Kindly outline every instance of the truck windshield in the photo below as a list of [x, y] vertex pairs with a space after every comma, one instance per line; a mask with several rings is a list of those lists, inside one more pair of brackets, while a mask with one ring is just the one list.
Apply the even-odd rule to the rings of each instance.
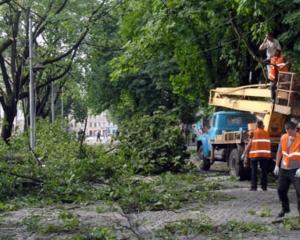
[[229, 116], [227, 119], [227, 124], [230, 125], [242, 125], [250, 123], [255, 121], [254, 119], [249, 117], [243, 116]]
[[216, 122], [215, 124], [216, 120], [216, 116], [213, 116], [213, 118], [211, 118], [209, 122], [210, 126], [215, 126]]

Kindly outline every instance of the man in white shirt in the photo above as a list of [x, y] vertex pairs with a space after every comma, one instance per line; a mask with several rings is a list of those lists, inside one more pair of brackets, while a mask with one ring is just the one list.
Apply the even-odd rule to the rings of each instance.
[[[267, 59], [265, 60], [270, 60], [275, 54], [277, 49], [280, 50], [281, 50], [281, 46], [278, 40], [274, 38], [272, 33], [271, 32], [267, 34], [262, 44], [260, 45], [259, 50], [266, 50]], [[270, 66], [271, 65], [267, 65], [267, 76], [269, 76]]]
[[266, 50], [267, 59], [271, 59], [274, 56], [277, 49], [280, 50], [281, 50], [281, 47], [279, 41], [277, 39], [273, 38], [273, 34], [272, 33], [268, 33], [265, 38], [262, 44], [260, 45], [259, 50]]

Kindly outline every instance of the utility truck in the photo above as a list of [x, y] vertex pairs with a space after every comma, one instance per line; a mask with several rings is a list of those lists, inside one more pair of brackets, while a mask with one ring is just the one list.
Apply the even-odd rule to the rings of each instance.
[[209, 105], [224, 109], [230, 109], [230, 111], [223, 111], [215, 112], [212, 117], [210, 123], [210, 128], [207, 134], [203, 135], [202, 142], [199, 155], [202, 159], [202, 170], [209, 170], [211, 165], [216, 161], [226, 161], [230, 169], [230, 175], [241, 177], [241, 179], [249, 177], [249, 169], [244, 168], [243, 160], [240, 159], [248, 140], [248, 130], [254, 130], [247, 127], [253, 126], [257, 119], [263, 120], [265, 129], [270, 134], [272, 145], [272, 155], [275, 157], [279, 141], [283, 131], [285, 122], [291, 118], [300, 119], [300, 73], [286, 72], [279, 72], [276, 97], [274, 104], [271, 100], [270, 84], [260, 84], [229, 88], [217, 88], [210, 91]]

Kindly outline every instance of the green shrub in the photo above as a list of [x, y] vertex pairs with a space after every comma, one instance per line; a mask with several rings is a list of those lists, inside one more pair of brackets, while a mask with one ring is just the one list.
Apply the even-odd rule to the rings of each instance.
[[172, 113], [166, 113], [161, 110], [156, 112], [151, 116], [147, 115], [139, 116], [135, 116], [121, 126], [120, 145], [120, 154], [126, 159], [128, 159], [137, 173], [152, 174], [156, 174], [167, 171], [178, 172], [184, 170], [186, 164], [186, 160], [189, 156], [186, 150], [185, 142], [180, 130], [178, 121], [177, 121]]
[[71, 202], [78, 201], [84, 201], [91, 198], [91, 196], [94, 192], [91, 186], [90, 182], [106, 182], [115, 177], [120, 176], [120, 172], [126, 166], [125, 161], [112, 154], [108, 155], [101, 146], [93, 147], [84, 145], [84, 155], [79, 154], [80, 144], [72, 133], [66, 132], [62, 127], [61, 122], [50, 123], [46, 121], [39, 121], [37, 125], [37, 137], [35, 155], [29, 151], [29, 146], [28, 135], [26, 132], [22, 135], [11, 137], [10, 146], [0, 145], [0, 153], [7, 158], [0, 161], [0, 169], [6, 173], [0, 173], [0, 201], [18, 195], [24, 195], [28, 193], [36, 193], [38, 197], [47, 198], [57, 201]]

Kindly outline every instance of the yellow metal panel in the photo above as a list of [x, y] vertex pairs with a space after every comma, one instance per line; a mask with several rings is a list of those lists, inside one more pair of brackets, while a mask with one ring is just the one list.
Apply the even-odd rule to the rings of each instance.
[[214, 93], [220, 95], [220, 96], [229, 95], [244, 97], [248, 96], [249, 97], [258, 97], [267, 98], [271, 98], [271, 94], [270, 89], [266, 88], [243, 88], [245, 89], [237, 88], [217, 88], [213, 90]]
[[275, 104], [274, 111], [278, 113], [280, 113], [286, 115], [290, 115], [291, 113], [291, 107], [281, 105]]
[[283, 90], [278, 90], [277, 93], [277, 98], [284, 99], [286, 99], [287, 100], [289, 96], [288, 92], [282, 91]]
[[267, 114], [265, 115], [263, 120], [266, 132], [267, 131], [268, 131], [271, 137], [280, 137], [283, 131], [284, 125], [286, 118], [286, 116], [282, 114], [275, 112], [271, 112], [273, 113]]
[[256, 113], [270, 113], [272, 110], [272, 104], [273, 103], [264, 101], [246, 100], [237, 99], [223, 98], [212, 98], [210, 104], [211, 105], [220, 107], [224, 107], [236, 110], [245, 111]]

